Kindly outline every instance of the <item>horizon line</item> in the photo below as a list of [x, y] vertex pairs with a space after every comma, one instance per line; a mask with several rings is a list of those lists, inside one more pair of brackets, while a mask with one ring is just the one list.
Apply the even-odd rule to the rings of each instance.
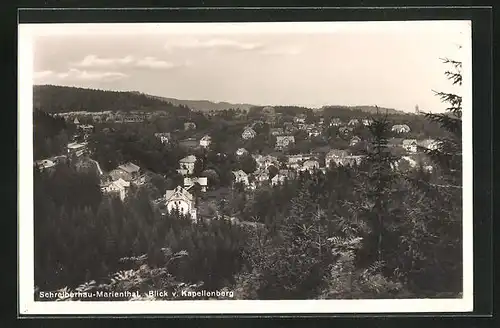
[[[47, 86], [91, 90], [112, 92], [137, 93], [153, 97], [164, 98], [181, 101], [187, 101], [200, 102], [204, 101], [213, 103], [214, 104], [219, 104], [226, 103], [232, 105], [246, 105], [256, 107], [267, 107], [265, 106], [274, 107], [300, 107], [308, 109], [322, 109], [326, 107], [342, 107], [346, 108], [367, 107], [378, 107], [382, 109], [387, 109], [406, 114], [414, 114], [414, 111], [406, 111], [401, 109], [397, 109], [393, 107], [386, 107], [373, 104], [342, 105], [336, 104], [328, 104], [317, 106], [294, 104], [261, 104], [237, 101], [225, 100], [194, 99], [177, 98], [170, 96], [163, 96], [147, 93], [137, 90], [122, 90], [104, 89], [87, 87], [72, 85], [74, 86], [53, 84], [33, 84], [33, 87]], [[433, 111], [432, 113], [445, 113], [445, 111]], [[420, 110], [421, 113], [428, 112], [424, 110]], [[190, 108], [194, 111], [196, 109]]]

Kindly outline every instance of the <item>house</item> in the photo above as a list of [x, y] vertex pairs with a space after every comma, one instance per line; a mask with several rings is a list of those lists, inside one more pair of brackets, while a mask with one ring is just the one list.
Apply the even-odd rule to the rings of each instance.
[[310, 158], [310, 155], [302, 154], [296, 154], [294, 155], [289, 155], [288, 158], [288, 164], [294, 164], [299, 163]]
[[360, 142], [361, 140], [361, 138], [357, 136], [355, 136], [352, 138], [351, 139], [349, 143], [349, 146], [354, 146]]
[[317, 169], [319, 169], [320, 165], [318, 161], [316, 160], [306, 160], [303, 164], [301, 170], [302, 171], [311, 171]]
[[316, 137], [321, 135], [321, 131], [318, 129], [314, 127], [314, 128], [309, 129], [308, 132], [309, 137]]
[[68, 155], [70, 156], [75, 155], [78, 157], [79, 157], [86, 153], [88, 144], [86, 142], [82, 143], [72, 142], [74, 143], [69, 143], [67, 146]]
[[330, 167], [332, 162], [336, 164], [337, 165], [341, 165], [341, 163], [343, 163], [345, 157], [349, 156], [348, 151], [344, 150], [335, 149], [330, 151], [325, 155], [325, 165], [326, 167]]
[[174, 190], [166, 190], [165, 196], [165, 200], [166, 207], [168, 212], [171, 213], [177, 210], [180, 213], [184, 215], [189, 215], [194, 222], [197, 218], [196, 216], [197, 212], [194, 206], [194, 196], [181, 186], [177, 186]]
[[45, 160], [39, 160], [35, 162], [35, 165], [38, 169], [43, 170], [49, 169], [55, 166], [57, 164], [53, 161], [48, 159], [43, 159]]
[[294, 136], [277, 136], [276, 140], [276, 144], [275, 148], [281, 150], [290, 146], [294, 144], [295, 142], [295, 140]]
[[192, 130], [196, 129], [196, 124], [193, 122], [185, 122], [184, 125], [184, 130]]
[[266, 123], [262, 120], [254, 120], [250, 127], [253, 128], [256, 126], [262, 126]]
[[184, 180], [184, 188], [187, 190], [195, 185], [196, 183], [200, 185], [202, 193], [207, 191], [208, 181], [207, 177], [185, 177]]
[[208, 135], [206, 135], [200, 139], [200, 146], [204, 148], [210, 147], [209, 146], [211, 143], [211, 137]]
[[251, 139], [252, 139], [258, 134], [251, 128], [247, 128], [243, 131], [242, 136], [242, 138], [246, 140]]
[[130, 182], [124, 180], [124, 179], [120, 178], [116, 180], [102, 186], [101, 189], [104, 193], [117, 193], [122, 201], [124, 200], [126, 196], [130, 186]]
[[271, 185], [275, 186], [278, 185], [283, 184], [289, 177], [287, 175], [278, 173], [271, 179]]
[[352, 165], [350, 166], [356, 165], [360, 165], [364, 157], [363, 155], [349, 155], [344, 158], [341, 165]]
[[162, 132], [164, 133], [155, 133], [154, 136], [160, 140], [162, 144], [168, 144], [170, 142], [171, 138], [171, 133], [167, 132]]
[[319, 120], [319, 125], [321, 125], [321, 127], [324, 123], [324, 119], [322, 116]]
[[348, 126], [355, 126], [359, 124], [359, 120], [357, 119], [352, 119], [348, 122]]
[[243, 170], [240, 170], [236, 171], [232, 171], [232, 173], [235, 179], [235, 183], [241, 183], [246, 186], [249, 184], [248, 176]]
[[238, 150], [237, 148], [236, 155], [238, 156], [242, 156], [248, 154], [248, 151], [244, 148], [239, 148]]
[[373, 120], [371, 119], [363, 119], [362, 122], [363, 125], [366, 126], [371, 126], [369, 125], [373, 124]]
[[409, 152], [411, 152], [413, 153], [417, 151], [417, 141], [414, 139], [404, 139], [402, 143], [402, 147]]
[[119, 166], [115, 169], [110, 172], [109, 174], [111, 177], [113, 181], [115, 181], [121, 179], [125, 181], [130, 182], [140, 177], [140, 167], [130, 162], [125, 164]]
[[270, 131], [271, 135], [275, 136], [279, 136], [284, 134], [284, 129], [282, 128], [271, 128]]
[[85, 125], [78, 125], [77, 129], [86, 134], [92, 133], [94, 130], [94, 126], [89, 124]]
[[256, 171], [254, 174], [254, 180], [260, 184], [264, 182], [268, 182], [269, 180], [269, 176], [267, 172], [261, 171]]
[[339, 130], [340, 134], [346, 135], [352, 132], [353, 130], [353, 128], [351, 127], [343, 127], [339, 128]]
[[179, 161], [179, 167], [181, 167], [177, 170], [180, 174], [185, 175], [189, 175], [193, 174], [195, 164], [196, 160], [196, 156], [192, 155], [188, 155], [190, 156], [185, 157], [180, 160]]
[[396, 125], [392, 126], [391, 131], [398, 133], [406, 133], [410, 132], [410, 127], [408, 125], [404, 124], [402, 125]]
[[340, 119], [341, 118], [332, 118], [329, 124], [329, 126], [340, 126], [342, 123]]
[[76, 117], [73, 122], [74, 124], [78, 126], [80, 123], [77, 117]]
[[298, 116], [294, 117], [294, 122], [297, 123], [305, 123], [306, 117], [306, 115], [304, 114], [299, 114]]
[[417, 142], [417, 145], [420, 147], [425, 148], [429, 150], [435, 150], [439, 148], [439, 142], [433, 139], [427, 139]]
[[264, 156], [260, 155], [252, 155], [256, 161], [259, 169], [266, 169], [270, 166], [273, 165], [278, 166], [278, 159], [276, 156], [268, 155]]

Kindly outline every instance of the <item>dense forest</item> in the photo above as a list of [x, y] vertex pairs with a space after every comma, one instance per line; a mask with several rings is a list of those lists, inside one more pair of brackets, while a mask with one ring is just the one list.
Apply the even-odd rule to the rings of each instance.
[[124, 112], [135, 111], [153, 112], [156, 111], [166, 111], [175, 113], [186, 111], [188, 108], [182, 105], [177, 106], [165, 101], [134, 92], [122, 92], [60, 86], [48, 85], [38, 85], [34, 87], [33, 95], [34, 97], [34, 107], [42, 111], [50, 113], [55, 113], [81, 111], [95, 112], [108, 111], [120, 111]]
[[[121, 291], [177, 290], [181, 288], [213, 290], [233, 290], [237, 299], [330, 299], [462, 297], [462, 220], [461, 97], [454, 94], [436, 93], [450, 107], [447, 114], [427, 114], [421, 118], [432, 122], [442, 131], [438, 149], [425, 151], [437, 168], [430, 173], [420, 166], [403, 172], [391, 169], [400, 156], [388, 148], [394, 114], [373, 115], [374, 123], [367, 128], [366, 139], [370, 146], [359, 150], [366, 157], [360, 166], [333, 166], [325, 172], [304, 173], [280, 186], [259, 188], [254, 191], [245, 191], [233, 186], [228, 197], [219, 199], [213, 220], [193, 222], [178, 213], [165, 214], [151, 201], [158, 193], [159, 183], [149, 183], [140, 188], [132, 188], [124, 202], [100, 193], [98, 177], [94, 170], [83, 170], [71, 162], [57, 165], [51, 172], [34, 169], [35, 275], [36, 290]], [[128, 129], [99, 130], [90, 145], [101, 163], [109, 170], [117, 164], [114, 160], [139, 160], [142, 166], [165, 176], [173, 174], [176, 160], [185, 153], [175, 144], [165, 147], [152, 137], [156, 124], [132, 131]], [[205, 160], [196, 164], [196, 171], [216, 170], [220, 173], [235, 168], [253, 169], [253, 163], [246, 163], [231, 156], [222, 158], [217, 152], [224, 148], [234, 124], [223, 118], [214, 123], [220, 135], [214, 135], [216, 151], [197, 154]], [[53, 137], [65, 129], [63, 123], [54, 123], [51, 132], [42, 132]], [[460, 73], [460, 62], [446, 61]], [[461, 80], [449, 75], [453, 83], [460, 84]], [[237, 221], [226, 220], [228, 216], [238, 217]]]

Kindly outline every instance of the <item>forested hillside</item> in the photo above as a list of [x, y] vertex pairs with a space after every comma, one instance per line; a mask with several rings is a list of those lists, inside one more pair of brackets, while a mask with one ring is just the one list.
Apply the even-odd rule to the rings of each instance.
[[147, 112], [162, 111], [171, 111], [175, 112], [180, 110], [184, 111], [188, 108], [182, 105], [177, 106], [162, 100], [153, 98], [146, 95], [133, 92], [122, 92], [80, 88], [49, 85], [39, 85], [34, 87], [34, 107], [45, 112], [54, 113], [78, 111], [98, 112], [105, 111], [121, 111], [125, 112], [134, 111], [143, 111]]

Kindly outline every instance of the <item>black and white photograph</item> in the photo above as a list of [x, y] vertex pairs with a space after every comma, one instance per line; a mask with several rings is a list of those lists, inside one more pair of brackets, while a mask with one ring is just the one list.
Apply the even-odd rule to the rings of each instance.
[[19, 273], [20, 313], [29, 314], [142, 314], [456, 312], [472, 311], [472, 98], [471, 21], [425, 21], [226, 23], [149, 23], [19, 24]]

